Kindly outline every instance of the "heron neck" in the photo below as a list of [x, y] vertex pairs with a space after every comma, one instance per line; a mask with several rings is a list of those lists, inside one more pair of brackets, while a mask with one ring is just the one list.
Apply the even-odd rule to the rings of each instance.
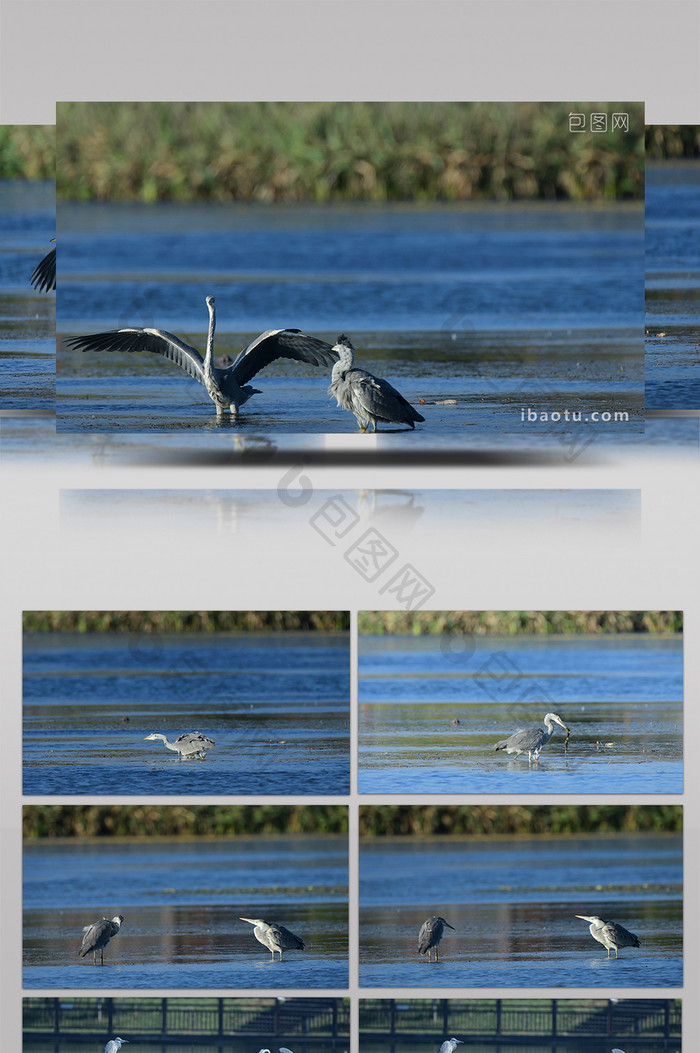
[[354, 354], [353, 350], [345, 345], [340, 344], [338, 348], [338, 360], [335, 364], [332, 371], [335, 376], [342, 374], [351, 369], [354, 364]]
[[205, 374], [210, 374], [212, 369], [215, 326], [215, 309], [213, 305], [209, 305], [209, 324], [207, 340], [207, 344], [205, 358]]

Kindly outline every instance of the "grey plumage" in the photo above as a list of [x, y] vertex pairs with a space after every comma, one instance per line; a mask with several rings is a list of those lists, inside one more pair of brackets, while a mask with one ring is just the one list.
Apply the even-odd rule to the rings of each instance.
[[207, 751], [215, 746], [215, 742], [198, 731], [179, 735], [172, 743], [162, 733], [152, 733], [145, 737], [145, 741], [152, 740], [162, 740], [167, 748], [180, 754], [181, 759], [188, 759], [197, 758], [204, 760]]
[[103, 1049], [102, 1053], [117, 1053], [123, 1044], [129, 1044], [129, 1041], [116, 1036], [115, 1038], [107, 1042]]
[[616, 922], [607, 921], [597, 916], [589, 916], [575, 915], [580, 919], [589, 922], [589, 931], [592, 937], [607, 949], [607, 957], [610, 958], [610, 951], [614, 948], [616, 959], [618, 956], [618, 949], [624, 947], [640, 947], [640, 938]]
[[86, 927], [78, 956], [83, 957], [92, 952], [94, 964], [96, 964], [96, 952], [100, 952], [102, 966], [103, 964], [103, 952], [112, 937], [116, 936], [119, 932], [124, 920], [123, 915], [117, 915], [111, 919], [103, 918], [87, 927]]
[[439, 1048], [438, 1053], [453, 1053], [458, 1044], [464, 1044], [462, 1040], [453, 1037], [444, 1041]]
[[276, 359], [285, 358], [314, 365], [331, 366], [336, 360], [337, 354], [327, 342], [307, 335], [296, 329], [269, 330], [261, 334], [239, 353], [233, 364], [225, 368], [216, 367], [213, 362], [213, 346], [216, 321], [214, 296], [206, 296], [206, 303], [209, 314], [209, 324], [206, 353], [203, 359], [199, 351], [165, 330], [146, 328], [129, 328], [70, 338], [64, 342], [74, 350], [98, 352], [126, 352], [147, 351], [158, 354], [170, 360], [203, 385], [215, 406], [217, 418], [228, 411], [235, 420], [240, 409], [254, 394], [262, 393], [248, 384], [256, 374]]
[[[279, 1047], [275, 1053], [291, 1053], [293, 1052], [286, 1047]], [[259, 1053], [271, 1053], [271, 1049], [264, 1048], [259, 1051]]]
[[424, 418], [389, 382], [370, 373], [354, 366], [354, 348], [347, 336], [341, 335], [333, 349], [339, 357], [332, 370], [329, 394], [335, 397], [339, 407], [346, 409], [353, 413], [363, 432], [371, 423], [376, 432], [378, 423], [408, 424], [413, 430], [415, 422], [423, 422]]
[[428, 957], [430, 962], [433, 948], [435, 952], [435, 961], [439, 961], [438, 954], [438, 946], [442, 938], [445, 927], [455, 930], [445, 919], [439, 916], [430, 916], [422, 925], [418, 937], [418, 953], [423, 954], [428, 953]]
[[282, 960], [282, 951], [295, 949], [304, 950], [305, 945], [303, 940], [281, 925], [274, 923], [268, 923], [261, 919], [253, 919], [241, 917], [240, 920], [252, 924], [254, 928], [253, 934], [258, 941], [270, 950], [273, 961], [276, 951]]
[[[56, 289], [56, 248], [54, 247], [37, 265], [32, 274], [30, 280], [32, 285], [38, 291], [45, 292]], [[55, 242], [55, 238], [51, 240]]]
[[555, 731], [554, 724], [558, 724], [567, 731], [567, 739], [569, 734], [569, 730], [560, 717], [554, 713], [547, 713], [544, 718], [545, 728], [539, 727], [534, 727], [517, 731], [509, 737], [498, 742], [493, 746], [494, 750], [504, 750], [509, 754], [515, 753], [517, 758], [521, 753], [527, 752], [529, 761], [538, 760], [540, 751], [549, 741]]

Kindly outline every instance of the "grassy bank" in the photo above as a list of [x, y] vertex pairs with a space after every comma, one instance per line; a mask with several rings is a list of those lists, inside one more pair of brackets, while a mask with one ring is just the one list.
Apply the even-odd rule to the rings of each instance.
[[56, 164], [56, 135], [54, 126], [36, 125], [0, 125], [0, 179], [46, 180], [55, 178]]
[[364, 634], [430, 635], [466, 633], [476, 635], [555, 634], [682, 633], [684, 615], [678, 611], [488, 611], [426, 612], [382, 611], [378, 612], [360, 612], [358, 617], [359, 633]]
[[28, 632], [74, 632], [81, 633], [118, 632], [147, 634], [189, 632], [228, 632], [309, 631], [336, 632], [349, 630], [349, 613], [332, 611], [40, 611], [26, 611], [23, 615], [23, 631]]
[[644, 160], [640, 113], [632, 113], [631, 132], [571, 133], [568, 128], [569, 107], [563, 104], [362, 102], [168, 103], [74, 103], [59, 104], [57, 124], [59, 151], [57, 190], [58, 198], [80, 200], [313, 202], [348, 201], [578, 200], [639, 198], [643, 196]]
[[62, 805], [26, 806], [23, 810], [23, 834], [24, 838], [67, 837], [171, 837], [222, 836], [231, 837], [270, 834], [338, 834], [347, 832], [347, 809], [341, 806], [327, 805], [308, 806], [296, 805], [235, 805], [227, 806], [181, 805], [166, 806], [154, 805], [121, 806], [97, 805], [76, 806]]
[[383, 805], [379, 806], [361, 806], [359, 810], [359, 831], [363, 837], [394, 836], [481, 835], [569, 835], [593, 833], [682, 831], [682, 807], [678, 805], [643, 806], [639, 805], [511, 805], [445, 806]]
[[647, 159], [654, 160], [668, 159], [667, 160], [700, 159], [700, 125], [652, 125], [647, 127], [645, 135], [645, 150]]

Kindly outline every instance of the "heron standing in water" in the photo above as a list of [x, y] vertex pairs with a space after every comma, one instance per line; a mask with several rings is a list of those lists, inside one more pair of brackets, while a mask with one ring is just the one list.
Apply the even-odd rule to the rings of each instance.
[[610, 950], [615, 949], [615, 957], [618, 958], [618, 949], [624, 947], [640, 947], [639, 937], [617, 923], [604, 920], [597, 916], [587, 916], [575, 915], [580, 919], [589, 922], [589, 931], [592, 937], [607, 949], [607, 957], [610, 958]]
[[233, 364], [224, 369], [213, 365], [213, 349], [216, 321], [214, 296], [206, 296], [206, 303], [209, 314], [209, 323], [206, 352], [203, 359], [199, 351], [165, 330], [146, 328], [129, 328], [70, 338], [64, 342], [74, 350], [100, 352], [126, 352], [147, 351], [158, 354], [170, 360], [203, 385], [214, 404], [218, 419], [228, 410], [232, 419], [237, 419], [239, 410], [254, 394], [262, 393], [248, 383], [255, 375], [276, 359], [285, 358], [318, 366], [329, 366], [337, 360], [337, 354], [327, 342], [307, 335], [296, 329], [269, 330], [261, 334], [239, 353]]
[[117, 1037], [107, 1042], [103, 1049], [102, 1053], [117, 1053], [123, 1044], [129, 1044], [130, 1041]]
[[362, 431], [366, 431], [371, 422], [376, 433], [378, 423], [407, 424], [413, 430], [415, 422], [423, 422], [425, 418], [414, 409], [410, 404], [389, 382], [370, 373], [354, 366], [354, 348], [347, 336], [341, 335], [332, 350], [339, 356], [332, 370], [329, 394], [335, 397], [339, 407], [346, 409], [353, 413]]
[[431, 916], [422, 924], [418, 937], [418, 952], [423, 956], [427, 951], [430, 962], [433, 948], [435, 952], [435, 961], [439, 961], [438, 954], [438, 946], [442, 938], [445, 927], [455, 930], [445, 919], [439, 916]]
[[100, 951], [101, 962], [103, 966], [103, 952], [112, 937], [116, 936], [119, 932], [124, 920], [123, 915], [117, 915], [111, 919], [103, 918], [89, 926], [85, 930], [79, 955], [83, 957], [92, 952], [94, 964], [96, 965], [96, 952]]
[[162, 740], [167, 748], [180, 754], [182, 760], [196, 758], [204, 760], [207, 751], [215, 746], [215, 742], [198, 732], [180, 734], [172, 743], [162, 733], [152, 733], [145, 737], [145, 741], [152, 740]]
[[242, 918], [238, 919], [254, 925], [253, 934], [258, 941], [270, 950], [274, 961], [275, 952], [279, 953], [281, 962], [283, 950], [295, 949], [304, 950], [305, 945], [303, 940], [295, 935], [285, 927], [274, 923], [268, 923], [260, 919]]
[[509, 737], [496, 743], [493, 750], [504, 750], [509, 754], [515, 753], [517, 758], [523, 752], [528, 752], [528, 761], [538, 761], [540, 751], [550, 740], [554, 732], [554, 724], [561, 726], [567, 733], [565, 744], [566, 749], [570, 732], [568, 728], [556, 713], [547, 713], [544, 718], [545, 728], [535, 727], [520, 730]]
[[463, 1040], [453, 1037], [444, 1041], [439, 1048], [438, 1053], [453, 1053], [458, 1044], [464, 1044]]
[[[30, 280], [32, 285], [38, 291], [45, 292], [56, 289], [56, 248], [54, 247], [38, 264], [32, 274]], [[50, 240], [55, 243], [56, 239], [54, 238]]]

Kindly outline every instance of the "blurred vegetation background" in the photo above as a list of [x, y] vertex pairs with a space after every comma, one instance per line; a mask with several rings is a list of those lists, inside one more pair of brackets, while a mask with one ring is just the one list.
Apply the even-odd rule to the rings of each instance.
[[681, 805], [593, 805], [424, 805], [367, 805], [359, 807], [359, 830], [362, 837], [392, 836], [497, 835], [560, 835], [593, 833], [682, 831], [683, 811]]
[[651, 125], [646, 128], [645, 137], [645, 151], [647, 159], [651, 160], [696, 159], [700, 158], [700, 125]]
[[54, 180], [56, 171], [56, 130], [54, 126], [36, 125], [0, 125], [0, 179]]
[[683, 613], [679, 611], [467, 611], [417, 612], [395, 611], [372, 612], [360, 611], [358, 617], [359, 634], [382, 634], [421, 635], [466, 633], [477, 635], [556, 634], [681, 633], [683, 629]]
[[348, 807], [333, 805], [191, 805], [179, 804], [170, 806], [154, 805], [33, 805], [23, 807], [23, 834], [24, 838], [95, 837], [160, 837], [239, 836], [293, 834], [346, 834], [348, 830]]
[[190, 632], [259, 632], [282, 631], [304, 632], [308, 631], [345, 632], [349, 631], [349, 612], [339, 611], [25, 611], [23, 615], [23, 631], [28, 632], [75, 632], [80, 633], [119, 632], [148, 634]]
[[61, 200], [306, 202], [355, 201], [575, 200], [643, 198], [644, 187], [644, 149], [641, 105], [597, 104], [581, 108], [611, 114], [622, 107], [630, 113], [630, 131], [570, 133], [568, 126], [569, 105], [562, 103], [356, 102], [85, 103], [59, 103], [57, 110], [58, 161], [57, 194]]

